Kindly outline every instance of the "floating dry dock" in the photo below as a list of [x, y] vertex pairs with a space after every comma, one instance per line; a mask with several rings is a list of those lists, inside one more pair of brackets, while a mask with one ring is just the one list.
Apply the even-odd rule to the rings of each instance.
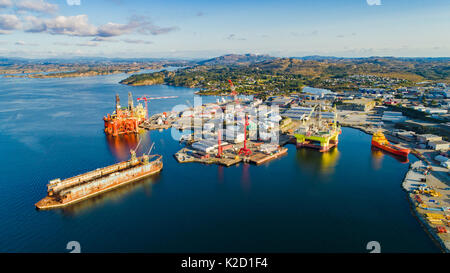
[[80, 175], [63, 180], [57, 179], [51, 180], [47, 186], [47, 196], [34, 205], [39, 209], [50, 209], [67, 206], [80, 201], [102, 193], [143, 178], [160, 172], [163, 166], [161, 155], [145, 155], [137, 157], [133, 150], [132, 155], [130, 160], [122, 162], [102, 168]]

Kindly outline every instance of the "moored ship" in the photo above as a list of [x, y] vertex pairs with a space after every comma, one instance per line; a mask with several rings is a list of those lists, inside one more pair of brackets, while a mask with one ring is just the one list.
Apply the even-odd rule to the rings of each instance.
[[51, 180], [47, 186], [47, 196], [35, 204], [36, 208], [41, 209], [50, 209], [67, 206], [80, 201], [129, 183], [160, 172], [163, 166], [161, 155], [149, 155], [145, 154], [137, 158], [135, 151], [131, 149], [131, 159], [102, 168], [97, 169], [77, 176], [62, 180], [58, 179]]
[[371, 142], [372, 146], [376, 147], [393, 154], [404, 157], [408, 157], [410, 150], [408, 149], [393, 145], [389, 142], [381, 131], [378, 131], [373, 134], [372, 140]]

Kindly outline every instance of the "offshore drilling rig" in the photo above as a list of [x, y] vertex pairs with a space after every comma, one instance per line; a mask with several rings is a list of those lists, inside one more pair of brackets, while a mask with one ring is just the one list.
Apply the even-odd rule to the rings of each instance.
[[104, 130], [106, 134], [114, 136], [118, 136], [124, 134], [138, 133], [138, 125], [145, 121], [146, 117], [146, 112], [142, 105], [138, 103], [138, 106], [134, 107], [132, 94], [129, 91], [128, 96], [128, 107], [121, 108], [119, 95], [116, 94], [116, 100], [115, 111], [103, 118], [104, 122]]

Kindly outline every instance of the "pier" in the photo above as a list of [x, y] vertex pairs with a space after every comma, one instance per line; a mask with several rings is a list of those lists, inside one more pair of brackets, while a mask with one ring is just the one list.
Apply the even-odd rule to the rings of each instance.
[[287, 148], [279, 146], [268, 152], [262, 152], [259, 148], [262, 143], [250, 142], [246, 145], [251, 150], [251, 154], [247, 156], [239, 155], [239, 150], [243, 147], [243, 143], [233, 145], [228, 149], [224, 151], [220, 157], [216, 157], [217, 151], [216, 149], [210, 153], [203, 153], [196, 150], [189, 146], [181, 149], [181, 150], [174, 154], [175, 159], [180, 163], [192, 163], [215, 164], [222, 165], [228, 167], [237, 164], [241, 162], [250, 163], [257, 165], [263, 164], [287, 154]]

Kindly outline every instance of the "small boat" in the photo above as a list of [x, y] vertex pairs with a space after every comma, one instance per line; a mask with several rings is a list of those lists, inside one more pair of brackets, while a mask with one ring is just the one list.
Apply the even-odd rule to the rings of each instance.
[[393, 145], [389, 142], [381, 131], [377, 131], [379, 132], [374, 133], [372, 139], [372, 146], [374, 146], [390, 153], [404, 157], [408, 157], [410, 150], [406, 148], [401, 148], [403, 147]]

